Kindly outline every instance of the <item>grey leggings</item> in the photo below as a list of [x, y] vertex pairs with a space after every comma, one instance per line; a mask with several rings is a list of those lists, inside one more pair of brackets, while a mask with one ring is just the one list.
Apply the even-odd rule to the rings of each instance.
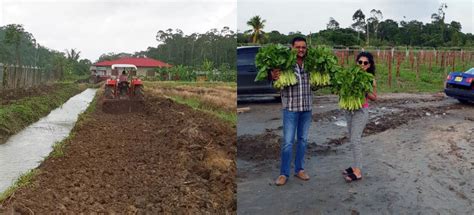
[[361, 159], [362, 155], [361, 144], [361, 137], [364, 129], [368, 120], [368, 108], [362, 108], [355, 111], [345, 111], [346, 121], [347, 119], [347, 125], [349, 133], [350, 143], [350, 147], [352, 152], [353, 160], [353, 168], [358, 167], [356, 168], [362, 169]]

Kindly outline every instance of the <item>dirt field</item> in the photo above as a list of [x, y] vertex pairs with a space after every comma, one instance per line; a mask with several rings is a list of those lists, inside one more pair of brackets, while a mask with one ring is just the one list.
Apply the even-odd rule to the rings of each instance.
[[20, 189], [0, 206], [0, 213], [18, 212], [28, 214], [46, 214], [51, 212], [64, 213], [92, 212], [103, 213], [136, 213], [140, 214], [175, 213], [236, 213], [236, 186], [235, 182], [236, 168], [235, 158], [236, 150], [235, 128], [208, 114], [196, 111], [184, 105], [180, 105], [149, 91], [144, 102], [145, 106], [142, 112], [118, 114], [102, 113], [100, 101], [97, 109], [83, 125], [76, 129], [76, 135], [68, 146], [64, 157], [48, 159], [39, 167], [40, 173], [34, 180], [31, 187]]
[[291, 176], [288, 184], [282, 187], [272, 185], [279, 173], [280, 146], [282, 131], [280, 103], [243, 103], [238, 107], [250, 107], [250, 112], [239, 114], [238, 131], [237, 179], [238, 193], [238, 214], [245, 214], [371, 214], [375, 213], [390, 214], [470, 214], [474, 208], [474, 191], [473, 187], [474, 167], [474, 105], [460, 105], [456, 100], [445, 97], [441, 94], [387, 94], [380, 96], [379, 102], [371, 104], [370, 119], [363, 136], [363, 180], [353, 183], [345, 183], [341, 171], [351, 165], [352, 155], [346, 142], [347, 129], [344, 116], [337, 106], [337, 97], [331, 96], [315, 97], [313, 109], [313, 121], [310, 131], [310, 139], [306, 157], [306, 170], [312, 178], [306, 183]]

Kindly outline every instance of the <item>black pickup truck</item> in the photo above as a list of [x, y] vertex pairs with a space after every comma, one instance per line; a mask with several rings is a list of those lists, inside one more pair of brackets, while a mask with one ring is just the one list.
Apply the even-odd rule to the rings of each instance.
[[255, 57], [260, 47], [261, 46], [246, 46], [244, 47], [237, 47], [237, 93], [239, 99], [247, 97], [273, 97], [278, 100], [280, 99], [280, 95], [278, 91], [272, 87], [272, 83], [270, 80], [266, 81], [262, 81], [256, 82], [254, 81], [257, 74], [257, 70], [255, 64]]

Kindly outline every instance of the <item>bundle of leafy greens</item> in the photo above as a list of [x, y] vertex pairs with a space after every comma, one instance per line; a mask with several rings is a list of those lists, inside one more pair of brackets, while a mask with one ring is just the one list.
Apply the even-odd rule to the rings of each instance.
[[267, 80], [268, 76], [268, 72], [274, 69], [278, 69], [281, 71], [280, 76], [278, 80], [274, 81], [273, 86], [278, 89], [282, 89], [287, 86], [295, 85], [297, 82], [296, 76], [293, 70], [295, 63], [296, 65], [297, 52], [283, 45], [279, 44], [270, 44], [260, 48], [258, 53], [257, 53], [255, 62], [258, 70], [258, 73], [255, 79], [255, 81]]
[[373, 80], [374, 78], [372, 74], [364, 71], [358, 66], [353, 66], [353, 67], [342, 69], [335, 73], [334, 78], [331, 82], [331, 87], [333, 92], [339, 95], [339, 107], [342, 109], [353, 111], [361, 108], [367, 93], [372, 92], [373, 88]]
[[305, 70], [310, 73], [310, 84], [313, 86], [326, 86], [330, 84], [330, 80], [334, 75], [340, 68], [337, 64], [337, 57], [333, 53], [331, 49], [326, 47], [319, 47], [315, 48], [308, 48], [307, 55], [305, 59]]

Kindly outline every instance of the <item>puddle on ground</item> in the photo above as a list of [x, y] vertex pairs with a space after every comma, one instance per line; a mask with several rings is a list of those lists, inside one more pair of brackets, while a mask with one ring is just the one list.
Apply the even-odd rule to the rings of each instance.
[[346, 121], [341, 119], [341, 120], [336, 121], [334, 124], [341, 127], [347, 127], [347, 122]]
[[[373, 108], [369, 109], [369, 118], [370, 120], [375, 122], [377, 126], [383, 118], [384, 115], [401, 111], [401, 109], [396, 108], [376, 107], [377, 108]], [[332, 119], [334, 124], [340, 127], [347, 127], [347, 122], [345, 117], [342, 113], [344, 112], [339, 110], [339, 114], [335, 116], [332, 116], [328, 119]]]
[[0, 193], [4, 191], [15, 182], [20, 175], [38, 166], [43, 159], [52, 151], [52, 146], [57, 142], [62, 140], [67, 137], [74, 126], [79, 114], [85, 111], [88, 106], [93, 99], [97, 90], [95, 89], [87, 89], [81, 93], [72, 97], [60, 107], [54, 110], [47, 116], [32, 124], [17, 134], [10, 137], [5, 144], [0, 144]]

